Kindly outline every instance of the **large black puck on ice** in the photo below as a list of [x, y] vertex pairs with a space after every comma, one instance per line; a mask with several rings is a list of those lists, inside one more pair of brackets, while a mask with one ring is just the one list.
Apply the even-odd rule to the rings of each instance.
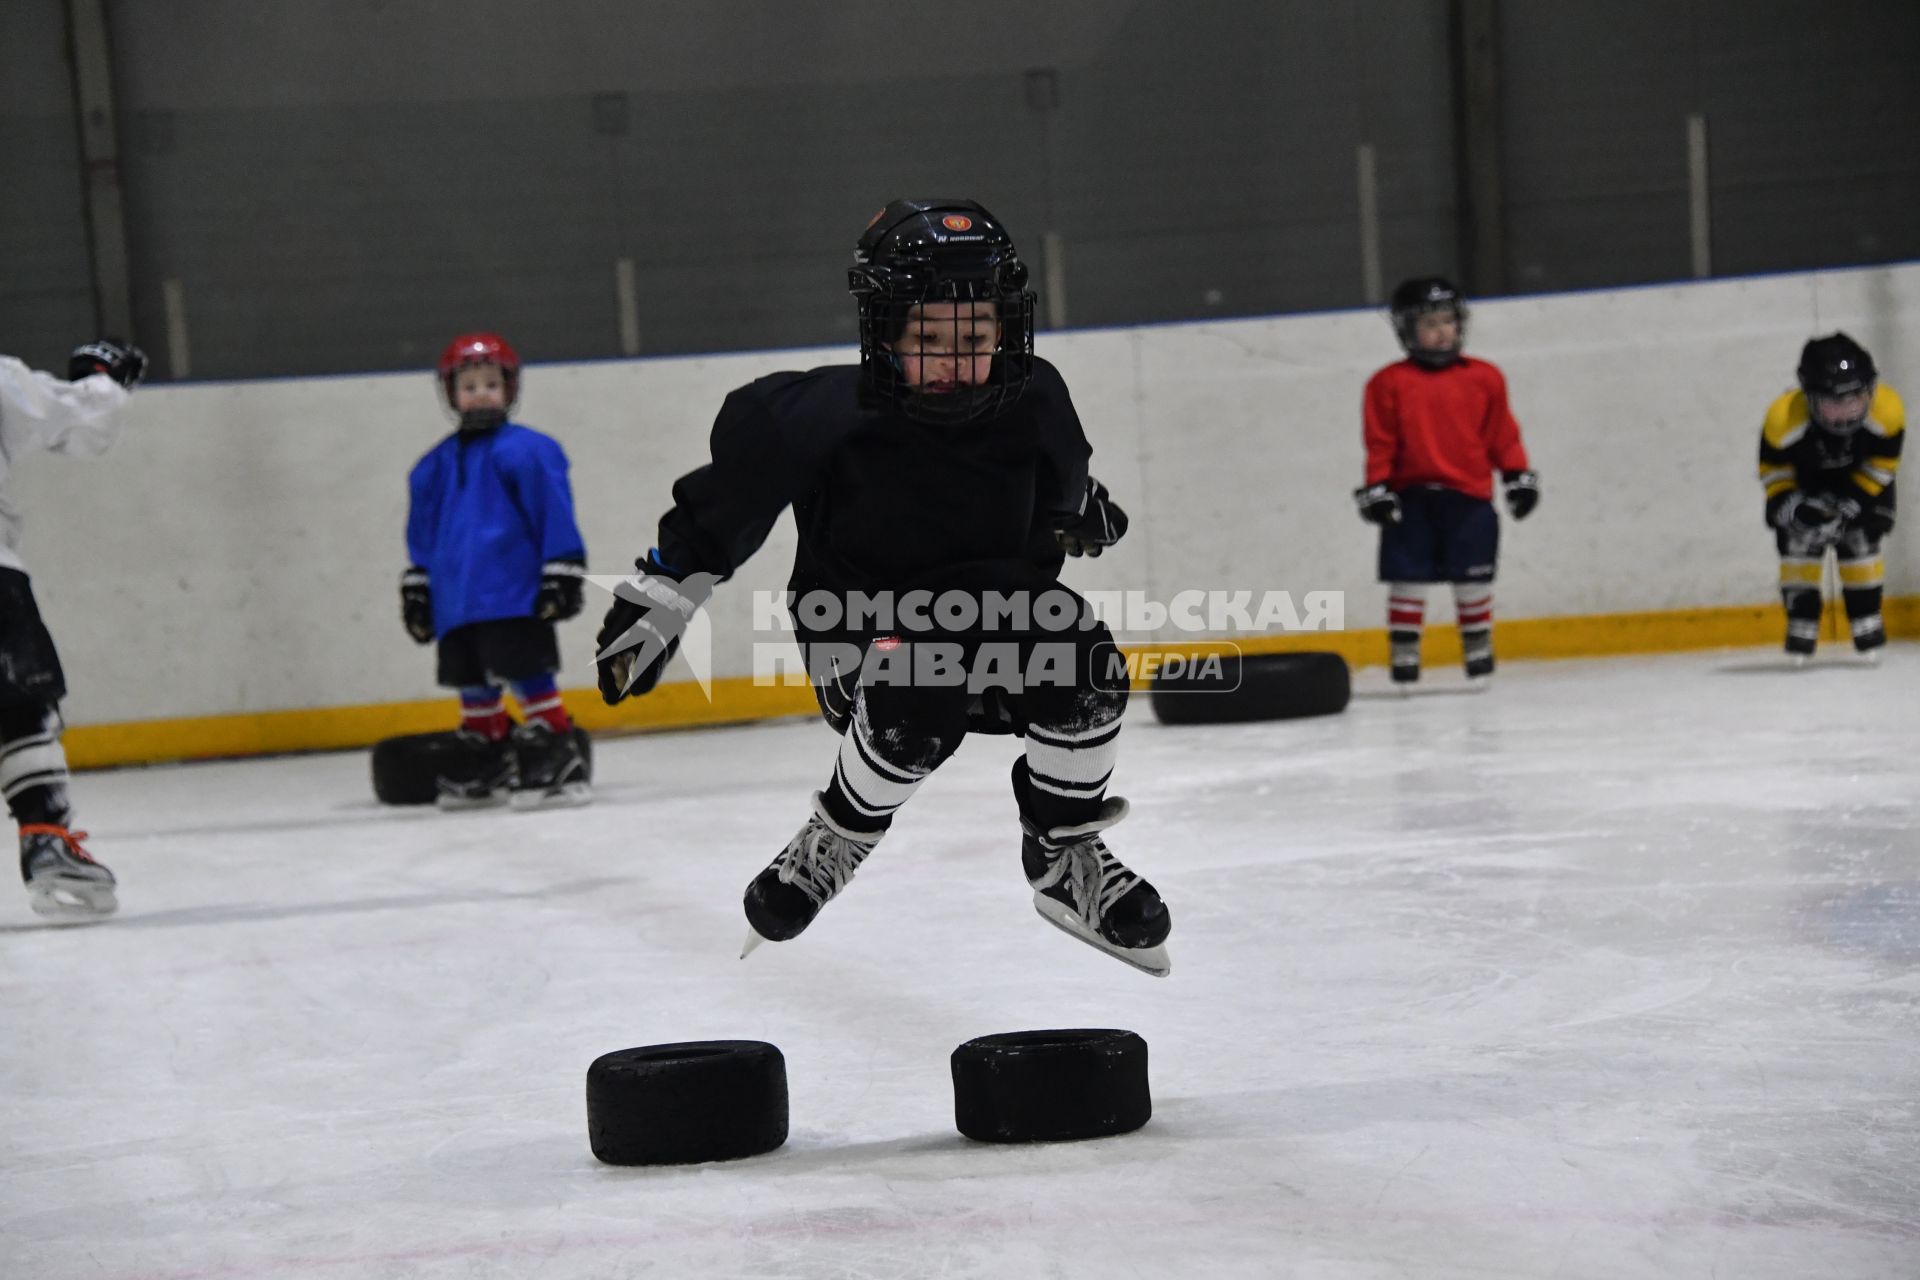
[[[451, 730], [387, 738], [375, 744], [370, 758], [374, 793], [382, 803], [397, 805], [425, 805], [434, 803], [438, 795], [437, 779], [443, 776], [458, 778], [471, 777], [479, 768], [479, 758], [473, 747]], [[577, 726], [573, 731], [581, 749], [584, 765], [584, 780], [592, 780], [592, 739]]]
[[1344, 658], [1333, 652], [1315, 652], [1253, 655], [1221, 654], [1214, 664], [1203, 659], [1165, 665], [1150, 681], [1150, 701], [1155, 717], [1165, 724], [1220, 724], [1296, 718], [1338, 713], [1346, 708], [1351, 695], [1350, 672]]
[[960, 1044], [951, 1057], [957, 1130], [967, 1137], [982, 1142], [1007, 1143], [1073, 1140], [1117, 1135], [1141, 1128], [1151, 1116], [1147, 1043], [1132, 1031], [1109, 1029], [1031, 1030], [985, 1036]]
[[769, 1152], [784, 1144], [788, 1133], [788, 1094], [783, 1054], [773, 1044], [755, 1041], [703, 1041], [644, 1046], [605, 1054], [592, 1063], [587, 1074], [587, 1114], [590, 1145], [597, 1159], [615, 1165], [679, 1164], [732, 1159]]

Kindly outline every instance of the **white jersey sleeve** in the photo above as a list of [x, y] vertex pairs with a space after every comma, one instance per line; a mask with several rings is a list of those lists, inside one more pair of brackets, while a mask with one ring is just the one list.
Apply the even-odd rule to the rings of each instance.
[[96, 456], [113, 446], [120, 432], [120, 410], [128, 400], [129, 392], [104, 374], [95, 374], [77, 382], [69, 382], [43, 371], [34, 370], [16, 358], [0, 356], [0, 451], [10, 458], [34, 449], [75, 456]]
[[81, 457], [98, 455], [112, 446], [120, 433], [120, 412], [130, 393], [104, 374], [96, 374], [74, 383], [31, 368], [17, 358], [0, 356], [0, 568], [26, 571], [19, 554], [20, 517], [9, 490], [14, 461], [25, 452], [40, 450]]

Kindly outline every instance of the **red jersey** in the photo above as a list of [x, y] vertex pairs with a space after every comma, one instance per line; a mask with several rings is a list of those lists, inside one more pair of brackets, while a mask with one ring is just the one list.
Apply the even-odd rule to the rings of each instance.
[[1440, 485], [1478, 499], [1492, 499], [1492, 473], [1530, 469], [1517, 424], [1510, 411], [1504, 377], [1496, 366], [1486, 361], [1465, 357], [1441, 369], [1425, 368], [1409, 358], [1385, 367], [1370, 379], [1364, 395], [1364, 438], [1367, 455], [1365, 484], [1384, 482], [1394, 491], [1421, 485]]

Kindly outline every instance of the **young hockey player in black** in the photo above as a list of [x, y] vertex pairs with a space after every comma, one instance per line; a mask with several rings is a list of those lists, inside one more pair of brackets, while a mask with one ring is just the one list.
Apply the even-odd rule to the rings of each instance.
[[[1041, 916], [1084, 941], [1150, 973], [1165, 974], [1170, 916], [1153, 887], [1115, 858], [1099, 834], [1126, 816], [1126, 801], [1104, 794], [1115, 763], [1126, 682], [1100, 679], [1094, 659], [1111, 650], [1111, 636], [1057, 580], [1064, 552], [1096, 554], [1124, 533], [1125, 517], [1086, 471], [1090, 449], [1058, 371], [1032, 354], [1033, 295], [1011, 239], [991, 213], [970, 200], [901, 200], [876, 215], [859, 242], [849, 281], [858, 304], [862, 363], [766, 376], [729, 394], [712, 429], [712, 462], [679, 479], [655, 548], [620, 587], [600, 635], [600, 688], [608, 703], [653, 689], [691, 613], [760, 546], [780, 513], [792, 506], [800, 538], [789, 586], [797, 598], [938, 596], [1066, 599], [1075, 625], [1045, 632], [1030, 618], [999, 631], [961, 625], [932, 634], [869, 618], [802, 635], [824, 714], [843, 736], [834, 770], [803, 826], [745, 892], [749, 946], [797, 937], [862, 864], [909, 797], [972, 730], [1021, 732], [1026, 748], [1012, 770], [1025, 869]], [[959, 643], [969, 672], [980, 672], [989, 651], [1009, 641], [1023, 658], [1066, 646], [1068, 677], [985, 691], [880, 673], [888, 657], [934, 639]]]
[[1821, 571], [1829, 548], [1836, 554], [1854, 648], [1873, 661], [1886, 640], [1880, 610], [1884, 569], [1879, 544], [1895, 525], [1895, 478], [1904, 436], [1904, 408], [1894, 389], [1878, 382], [1872, 355], [1842, 332], [1807, 342], [1798, 367], [1799, 390], [1781, 394], [1770, 407], [1763, 426], [1759, 454], [1759, 478], [1766, 492], [1766, 522], [1774, 529], [1780, 561], [1780, 588], [1788, 620], [1785, 648], [1797, 663], [1808, 662], [1816, 648], [1822, 611]]
[[118, 438], [120, 413], [146, 368], [146, 356], [135, 346], [105, 338], [73, 351], [66, 381], [9, 357], [0, 357], [0, 787], [19, 826], [21, 872], [34, 911], [48, 917], [79, 919], [103, 917], [117, 910], [116, 877], [82, 847], [87, 834], [72, 827], [66, 762], [57, 707], [67, 691], [58, 653], [40, 615], [18, 546], [19, 520], [6, 488], [12, 460], [35, 448], [76, 457], [104, 453]]

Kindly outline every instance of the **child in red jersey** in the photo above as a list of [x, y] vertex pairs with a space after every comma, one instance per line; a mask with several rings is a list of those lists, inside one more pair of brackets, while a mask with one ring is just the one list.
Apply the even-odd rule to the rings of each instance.
[[1382, 369], [1370, 379], [1364, 396], [1365, 484], [1354, 493], [1363, 518], [1380, 527], [1379, 577], [1388, 585], [1392, 681], [1408, 685], [1420, 677], [1419, 647], [1427, 583], [1452, 583], [1467, 677], [1478, 682], [1491, 676], [1495, 664], [1491, 638], [1492, 588], [1498, 548], [1498, 523], [1492, 502], [1492, 474], [1500, 472], [1511, 517], [1523, 519], [1537, 504], [1539, 489], [1509, 407], [1504, 377], [1494, 364], [1461, 354], [1467, 312], [1457, 288], [1440, 277], [1406, 280], [1393, 294], [1390, 316], [1407, 358]]

